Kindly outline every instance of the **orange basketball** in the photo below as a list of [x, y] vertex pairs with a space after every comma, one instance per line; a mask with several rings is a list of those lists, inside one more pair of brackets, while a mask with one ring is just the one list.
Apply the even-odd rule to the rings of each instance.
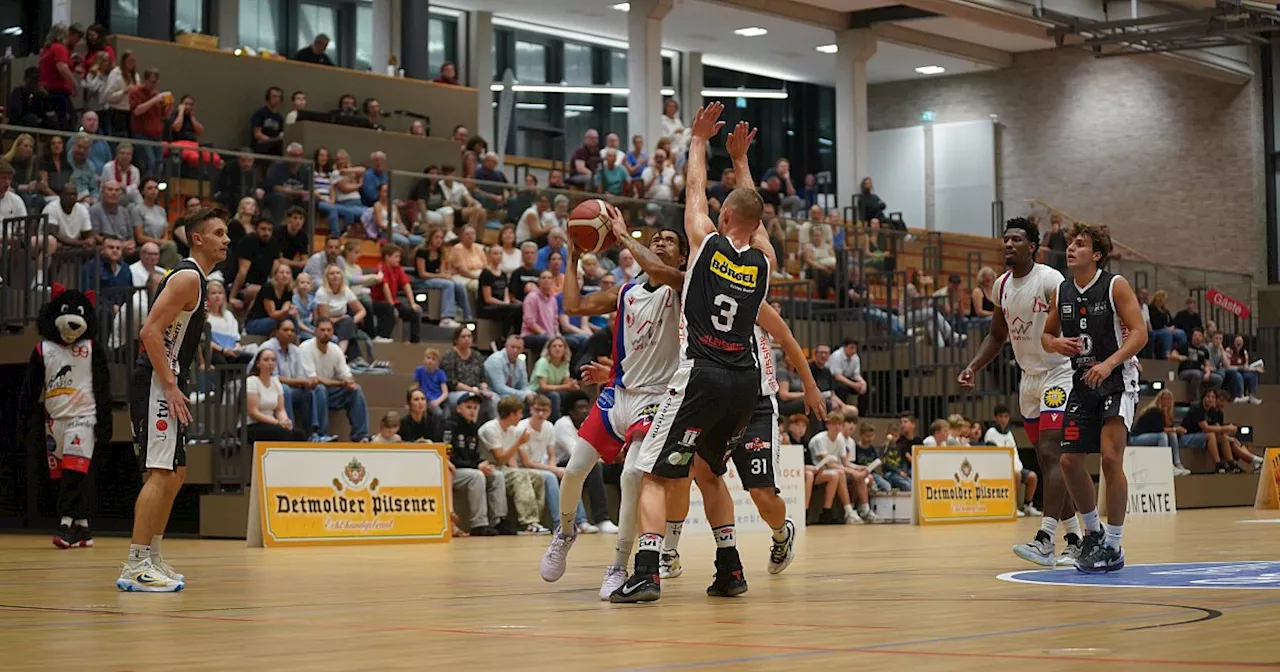
[[571, 211], [567, 226], [567, 235], [576, 247], [587, 252], [597, 253], [614, 245], [616, 240], [608, 220], [607, 205], [602, 199], [590, 199], [579, 204]]

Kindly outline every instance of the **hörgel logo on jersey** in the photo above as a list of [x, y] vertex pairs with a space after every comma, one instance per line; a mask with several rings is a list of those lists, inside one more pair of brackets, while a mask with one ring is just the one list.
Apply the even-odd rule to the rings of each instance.
[[758, 281], [758, 267], [739, 265], [729, 260], [723, 253], [715, 251], [710, 261], [710, 269], [717, 275], [728, 280], [732, 283], [750, 289], [755, 289]]
[[444, 456], [433, 447], [409, 445], [373, 448], [302, 445], [259, 448], [263, 486], [260, 501], [265, 544], [284, 545], [315, 543], [343, 543], [365, 540], [396, 540], [411, 541], [441, 539], [447, 537], [448, 509], [443, 486]]
[[915, 447], [913, 471], [918, 512], [921, 523], [934, 523], [1009, 520], [1016, 519], [1015, 497], [1016, 485], [1013, 479], [1012, 449], [996, 447], [922, 447]]

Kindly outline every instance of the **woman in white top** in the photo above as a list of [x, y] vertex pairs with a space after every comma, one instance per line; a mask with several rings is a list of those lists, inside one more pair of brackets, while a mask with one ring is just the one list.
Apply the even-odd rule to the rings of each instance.
[[837, 262], [833, 245], [826, 237], [824, 224], [815, 224], [810, 227], [809, 235], [810, 240], [804, 244], [802, 251], [803, 262], [809, 278], [815, 281], [818, 298], [826, 299], [830, 290], [835, 290], [835, 268]]
[[276, 365], [276, 353], [268, 348], [259, 351], [250, 368], [250, 375], [247, 380], [247, 413], [249, 421], [247, 432], [249, 441], [303, 441], [307, 438], [302, 431], [295, 428], [287, 416], [283, 387], [275, 375]]
[[674, 155], [673, 162], [678, 162], [678, 157], [682, 156], [687, 150], [690, 134], [679, 117], [679, 107], [674, 98], [666, 98], [663, 104], [663, 114], [661, 120], [664, 136], [671, 139], [672, 147]]
[[84, 110], [97, 112], [104, 118], [108, 118], [105, 93], [111, 71], [113, 67], [110, 54], [105, 50], [97, 53], [86, 74], [84, 81]]
[[359, 221], [365, 209], [361, 200], [360, 189], [365, 169], [363, 166], [352, 166], [347, 150], [339, 149], [334, 156], [332, 171], [329, 176], [330, 191], [332, 198], [333, 211], [337, 214], [338, 222], [335, 229], [331, 218], [331, 230], [340, 236], [347, 226]]
[[377, 201], [363, 215], [366, 231], [370, 236], [389, 240], [399, 246], [420, 246], [424, 241], [423, 237], [409, 231], [403, 221], [398, 207], [390, 202], [389, 193], [389, 183], [384, 183], [379, 188]]
[[118, 65], [109, 74], [102, 95], [107, 111], [106, 120], [106, 133], [119, 137], [128, 137], [130, 114], [129, 90], [140, 83], [137, 67], [137, 58], [131, 50], [126, 49], [120, 52], [117, 61]]
[[[515, 231], [516, 240], [521, 243], [530, 240], [541, 241], [540, 245], [545, 244], [546, 236], [550, 229], [560, 225], [557, 215], [551, 208], [551, 202], [548, 194], [539, 194], [534, 205], [525, 210], [518, 221]], [[567, 208], [568, 199], [564, 200]], [[564, 197], [558, 195], [557, 199]]]
[[498, 245], [502, 251], [502, 258], [500, 267], [503, 274], [509, 275], [522, 266], [522, 253], [516, 243], [517, 239], [516, 228], [508, 224], [503, 226], [499, 233]]
[[327, 318], [333, 323], [335, 336], [340, 350], [345, 353], [350, 340], [356, 336], [357, 326], [364, 322], [367, 312], [354, 293], [348, 286], [342, 268], [335, 264], [330, 264], [325, 268], [324, 281], [315, 294], [316, 316], [317, 321]]
[[225, 284], [216, 280], [210, 280], [206, 287], [207, 302], [206, 320], [211, 332], [210, 344], [213, 364], [234, 363], [247, 364], [257, 352], [258, 344], [241, 345], [239, 324], [232, 311], [227, 306]]

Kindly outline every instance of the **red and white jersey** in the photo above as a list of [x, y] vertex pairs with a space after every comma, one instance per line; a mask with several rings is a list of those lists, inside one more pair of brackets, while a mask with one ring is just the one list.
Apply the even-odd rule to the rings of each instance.
[[82, 416], [93, 416], [97, 413], [93, 385], [92, 356], [93, 341], [85, 340], [68, 345], [44, 339], [38, 346], [44, 361], [45, 372], [44, 389], [44, 401], [46, 414], [50, 419], [59, 420]]
[[776, 394], [779, 388], [776, 377], [775, 366], [769, 334], [757, 324], [755, 328], [755, 337], [757, 344], [757, 351], [758, 365], [761, 377], [761, 396], [770, 396]]
[[997, 310], [1002, 311], [1008, 328], [1008, 338], [1013, 348], [1015, 359], [1024, 372], [1041, 373], [1071, 366], [1068, 358], [1062, 355], [1045, 351], [1040, 341], [1048, 314], [1054, 307], [1051, 302], [1054, 294], [1063, 280], [1062, 273], [1051, 267], [1036, 262], [1029, 274], [1021, 278], [1014, 277], [1012, 271], [1007, 271], [996, 280], [993, 299]]
[[620, 289], [613, 345], [613, 383], [616, 388], [636, 391], [665, 390], [673, 377], [680, 360], [680, 337], [681, 303], [679, 291], [664, 285], [651, 289], [642, 282], [631, 282]]

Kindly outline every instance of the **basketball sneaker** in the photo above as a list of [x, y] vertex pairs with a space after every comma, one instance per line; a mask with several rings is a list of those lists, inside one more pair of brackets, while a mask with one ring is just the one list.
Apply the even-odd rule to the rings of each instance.
[[712, 583], [706, 590], [706, 595], [714, 597], [734, 597], [747, 592], [748, 586], [744, 576], [743, 569], [740, 561], [728, 558], [722, 559], [718, 558], [715, 562], [716, 572]]
[[548, 535], [552, 532], [537, 522], [533, 522], [518, 530], [517, 534], [521, 536], [530, 535]]
[[116, 586], [120, 591], [131, 592], [177, 592], [182, 590], [185, 586], [183, 582], [174, 579], [155, 567], [149, 558], [134, 562], [127, 562], [123, 565], [121, 574], [116, 582]]
[[606, 568], [599, 594], [601, 601], [609, 601], [611, 594], [625, 583], [628, 577], [625, 567], [613, 565]]
[[58, 534], [53, 537], [52, 542], [55, 546], [61, 549], [68, 549], [74, 547], [76, 543], [76, 536], [70, 525], [61, 525]]
[[547, 582], [555, 582], [565, 574], [567, 563], [567, 556], [577, 536], [564, 535], [561, 529], [558, 525], [552, 540], [541, 561], [540, 571], [542, 579]]
[[1046, 567], [1054, 567], [1057, 563], [1053, 538], [1043, 530], [1038, 530], [1032, 542], [1013, 546], [1013, 553], [1022, 559]]
[[1104, 543], [1102, 531], [1086, 535], [1082, 553], [1077, 563], [1077, 570], [1086, 573], [1101, 573], [1114, 572], [1123, 569], [1125, 562], [1124, 550], [1119, 547], [1111, 547]]
[[155, 568], [177, 582], [185, 583], [185, 576], [177, 571], [168, 563], [164, 559], [160, 554], [153, 553], [150, 557], [150, 561]]
[[1066, 546], [1063, 553], [1057, 559], [1056, 565], [1060, 567], [1075, 567], [1080, 556], [1082, 540], [1078, 535], [1068, 533], [1065, 538]]
[[659, 564], [659, 576], [663, 579], [674, 579], [679, 577], [683, 572], [678, 551], [673, 550], [669, 551], [664, 550], [661, 554]]
[[90, 528], [86, 525], [73, 525], [73, 532], [76, 536], [77, 546], [83, 548], [94, 547], [94, 540]]
[[784, 525], [787, 537], [783, 542], [773, 542], [770, 549], [768, 568], [770, 574], [780, 574], [790, 565], [794, 558], [794, 544], [796, 533], [793, 520], [787, 519]]
[[638, 573], [630, 577], [609, 595], [609, 602], [614, 603], [631, 603], [656, 601], [661, 597], [660, 580], [659, 574]]

